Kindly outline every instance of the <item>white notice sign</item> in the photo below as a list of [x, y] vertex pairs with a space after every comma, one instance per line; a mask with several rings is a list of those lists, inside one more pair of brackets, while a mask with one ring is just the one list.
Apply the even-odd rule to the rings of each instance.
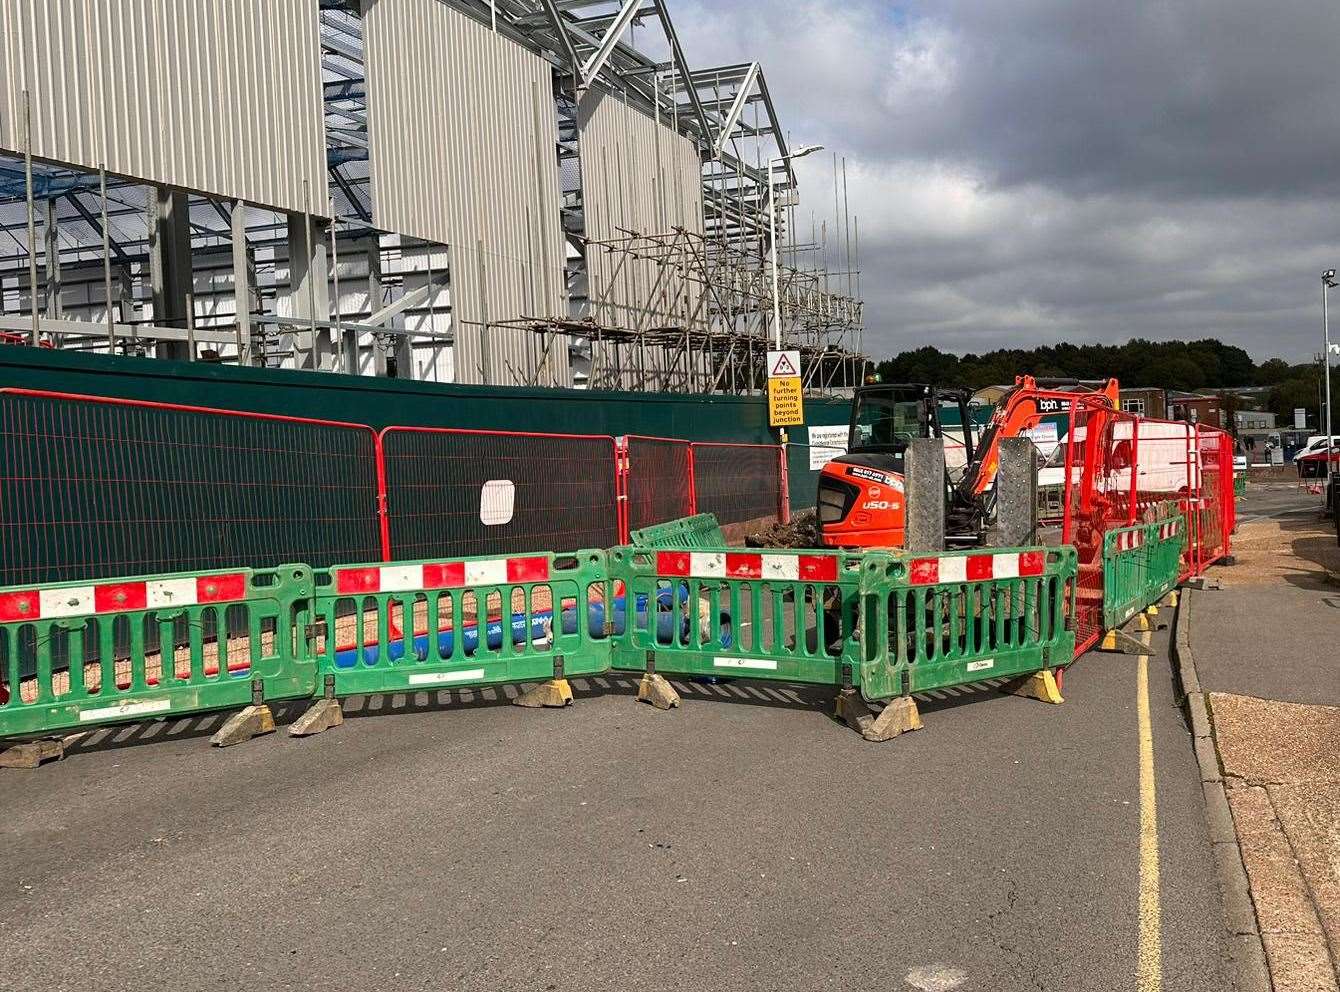
[[840, 455], [846, 453], [849, 430], [847, 426], [809, 426], [808, 431], [809, 455], [809, 470], [820, 470], [827, 462]]
[[1059, 437], [1057, 424], [1053, 422], [1044, 422], [1022, 432], [1031, 439], [1041, 455], [1045, 457], [1050, 457], [1059, 444]]

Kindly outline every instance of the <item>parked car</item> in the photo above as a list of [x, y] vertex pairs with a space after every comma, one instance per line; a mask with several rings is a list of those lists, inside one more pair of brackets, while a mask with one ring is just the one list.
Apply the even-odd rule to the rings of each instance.
[[[1323, 451], [1328, 440], [1326, 436], [1322, 435], [1317, 435], [1308, 438], [1307, 443], [1301, 448], [1297, 450], [1293, 456], [1292, 461], [1296, 463], [1308, 455], [1317, 454]], [[1333, 438], [1332, 441], [1340, 441], [1340, 438]]]

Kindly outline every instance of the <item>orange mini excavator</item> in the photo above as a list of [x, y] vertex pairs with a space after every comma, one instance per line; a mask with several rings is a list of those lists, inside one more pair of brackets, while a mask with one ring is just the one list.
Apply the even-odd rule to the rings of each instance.
[[817, 503], [822, 545], [831, 547], [864, 548], [903, 548], [907, 513], [903, 460], [911, 439], [941, 437], [945, 442], [946, 543], [952, 547], [982, 545], [993, 508], [993, 494], [1001, 440], [1023, 434], [1049, 415], [1066, 413], [1077, 394], [1114, 409], [1118, 406], [1118, 381], [1040, 380], [1022, 375], [998, 401], [990, 420], [975, 439], [969, 409], [970, 390], [919, 384], [884, 384], [857, 388], [853, 400], [847, 453], [825, 464], [819, 477]]

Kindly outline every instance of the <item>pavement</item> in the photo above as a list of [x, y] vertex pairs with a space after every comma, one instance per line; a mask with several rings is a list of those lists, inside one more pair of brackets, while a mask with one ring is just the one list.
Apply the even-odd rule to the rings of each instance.
[[[741, 989], [1224, 990], [1227, 940], [1197, 766], [1174, 694], [1165, 632], [1157, 632], [1148, 668], [1148, 737], [1142, 737], [1140, 659], [1091, 653], [1068, 673], [1060, 707], [980, 689], [922, 700], [924, 730], [872, 745], [830, 718], [831, 693], [787, 686], [679, 683], [684, 707], [664, 713], [634, 702], [631, 678], [577, 680], [577, 704], [564, 711], [526, 711], [507, 705], [514, 689], [351, 700], [344, 726], [305, 741], [277, 734], [218, 752], [205, 745], [219, 717], [100, 730], [42, 769], [0, 773], [0, 987], [26, 990], [193, 989], [728, 990]], [[1149, 786], [1142, 804], [1142, 756]]]
[[1189, 639], [1200, 683], [1207, 692], [1217, 750], [1271, 978], [1276, 989], [1336, 990], [1340, 975], [1340, 795], [1340, 661], [1334, 647], [1340, 637], [1340, 589], [1331, 577], [1340, 564], [1334, 529], [1320, 518], [1321, 498], [1289, 487], [1249, 487], [1234, 542], [1237, 565], [1213, 571], [1223, 588], [1193, 593]]

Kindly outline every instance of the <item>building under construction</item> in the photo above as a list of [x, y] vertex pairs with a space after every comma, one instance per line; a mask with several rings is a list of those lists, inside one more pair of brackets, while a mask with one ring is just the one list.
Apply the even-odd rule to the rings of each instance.
[[801, 207], [789, 143], [759, 62], [697, 69], [679, 40], [666, 0], [209, 0], [4, 0], [0, 7], [0, 217], [9, 250], [0, 249], [0, 332], [8, 342], [62, 349], [453, 382], [736, 394], [758, 391], [774, 332], [801, 353], [804, 382], [815, 392], [852, 384], [864, 373], [856, 225], [845, 207], [845, 180], [834, 162], [833, 188]]

